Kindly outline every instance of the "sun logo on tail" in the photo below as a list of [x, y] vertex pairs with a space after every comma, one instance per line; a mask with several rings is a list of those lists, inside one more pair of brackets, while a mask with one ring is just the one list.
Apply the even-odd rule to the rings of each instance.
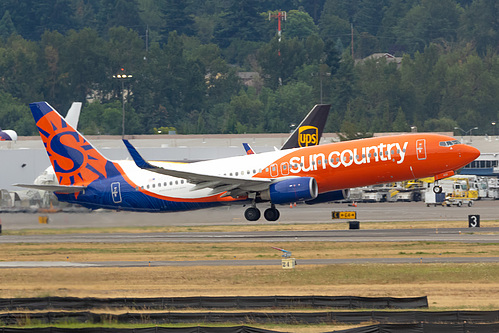
[[37, 126], [55, 172], [58, 178], [60, 185], [87, 185], [101, 177], [107, 177], [106, 166], [108, 161], [89, 143], [81, 135], [65, 122], [59, 114], [52, 110], [41, 117], [37, 122]]

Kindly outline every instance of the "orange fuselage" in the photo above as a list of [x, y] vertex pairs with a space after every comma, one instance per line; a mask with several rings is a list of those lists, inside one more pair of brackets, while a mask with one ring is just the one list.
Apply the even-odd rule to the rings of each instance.
[[420, 133], [402, 135], [379, 137], [316, 146], [303, 149], [296, 149], [272, 163], [258, 176], [276, 178], [286, 176], [303, 176], [316, 178], [320, 193], [341, 189], [427, 177], [441, 178], [451, 176], [454, 172], [477, 158], [480, 154], [479, 150], [473, 147], [458, 143], [452, 137], [436, 134]]

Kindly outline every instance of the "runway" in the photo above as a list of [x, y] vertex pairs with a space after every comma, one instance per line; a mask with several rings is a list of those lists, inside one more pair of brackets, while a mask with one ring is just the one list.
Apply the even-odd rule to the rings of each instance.
[[482, 243], [499, 243], [499, 228], [479, 228], [475, 229], [461, 228], [448, 228], [444, 229], [386, 229], [364, 230], [329, 230], [307, 231], [269, 231], [247, 232], [189, 232], [167, 233], [101, 233], [79, 234], [44, 235], [0, 236], [0, 244], [5, 243], [112, 243], [170, 242], [193, 243], [249, 242], [327, 242], [406, 242], [410, 241], [457, 242]]
[[[281, 259], [245, 260], [235, 260], [204, 260], [182, 261], [111, 261], [89, 262], [51, 261], [22, 261], [0, 262], [0, 269], [5, 268], [37, 268], [60, 267], [94, 268], [99, 267], [118, 267], [122, 268], [129, 267], [165, 267], [169, 266], [178, 267], [222, 266], [281, 266]], [[314, 265], [362, 264], [412, 264], [445, 263], [499, 263], [499, 257], [422, 257], [420, 258], [366, 258], [344, 259], [296, 259], [299, 266]]]
[[[357, 220], [364, 222], [421, 221], [467, 221], [469, 214], [479, 214], [482, 221], [491, 220], [497, 220], [499, 215], [499, 201], [487, 200], [478, 201], [471, 207], [427, 207], [423, 202], [369, 203], [361, 203], [356, 207], [352, 207], [345, 203], [339, 204], [299, 205], [292, 208], [285, 205], [278, 206], [281, 216], [278, 222], [267, 222], [263, 218], [255, 222], [249, 222], [244, 219], [244, 207], [238, 206], [231, 206], [195, 211], [172, 213], [150, 213], [99, 211], [87, 213], [24, 214], [20, 213], [4, 213], [0, 215], [1, 220], [4, 230], [80, 228], [85, 227], [94, 228], [166, 226], [203, 226], [228, 225], [287, 224], [302, 224], [333, 223], [331, 216], [331, 211], [357, 211]], [[40, 215], [49, 216], [49, 224], [42, 225], [37, 222]], [[268, 206], [263, 204], [258, 206], [262, 210]]]
[[[455, 242], [478, 243], [499, 243], [499, 228], [487, 227], [485, 221], [480, 228], [468, 228], [467, 219], [469, 214], [480, 214], [482, 221], [497, 220], [499, 201], [483, 201], [477, 203], [472, 207], [428, 207], [423, 203], [395, 203], [361, 204], [357, 207], [351, 207], [346, 204], [325, 204], [313, 206], [300, 205], [294, 208], [280, 207], [282, 219], [278, 222], [270, 222], [262, 221], [250, 223], [242, 218], [244, 207], [228, 207], [190, 212], [166, 214], [112, 212], [108, 211], [76, 214], [66, 213], [48, 214], [50, 220], [49, 224], [38, 224], [38, 216], [44, 214], [1, 214], [3, 230], [44, 229], [64, 229], [68, 233], [49, 235], [0, 235], [0, 244], [29, 243], [33, 244], [80, 243], [129, 243], [175, 242], [180, 243], [263, 242], [273, 243], [292, 242]], [[158, 261], [112, 261], [90, 262], [52, 261], [26, 261], [0, 262], [0, 268], [69, 267], [147, 267], [176, 266], [242, 266], [281, 265], [280, 260], [235, 260]], [[499, 257], [437, 257], [421, 258], [406, 258], [297, 259], [299, 265], [361, 264], [368, 263], [380, 264], [425, 263], [468, 263], [472, 262], [491, 263], [499, 263]], [[214, 226], [220, 226], [228, 231], [212, 232], [89, 233], [72, 233], [70, 229], [87, 227], [93, 228], [168, 226]], [[463, 228], [391, 229], [363, 229], [363, 222], [416, 221], [462, 221]], [[306, 223], [324, 224], [324, 230], [308, 231], [230, 231], [232, 225], [279, 224], [308, 224]], [[348, 230], [346, 221], [331, 220], [331, 213], [333, 211], [355, 210], [360, 224], [360, 230]], [[346, 230], [327, 230], [330, 223], [343, 223]]]

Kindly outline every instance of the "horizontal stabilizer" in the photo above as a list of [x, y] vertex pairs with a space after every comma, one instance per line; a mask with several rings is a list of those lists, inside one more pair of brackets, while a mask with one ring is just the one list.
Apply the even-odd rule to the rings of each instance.
[[60, 193], [64, 193], [68, 194], [80, 192], [86, 189], [86, 186], [75, 186], [53, 185], [48, 185], [26, 184], [14, 184], [14, 186], [22, 187], [27, 188], [39, 190], [55, 192]]

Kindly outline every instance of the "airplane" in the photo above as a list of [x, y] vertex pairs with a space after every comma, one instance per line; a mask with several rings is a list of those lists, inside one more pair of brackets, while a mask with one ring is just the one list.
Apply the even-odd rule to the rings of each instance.
[[[317, 104], [312, 109], [302, 121], [295, 129], [282, 146], [281, 150], [318, 145], [322, 136], [323, 130], [326, 123], [331, 105], [323, 104]], [[248, 143], [243, 143], [243, 147], [248, 155], [254, 154], [254, 151]]]
[[427, 133], [415, 133], [371, 138], [225, 158], [184, 164], [145, 161], [129, 141], [123, 140], [134, 161], [112, 161], [105, 158], [77, 131], [69, 125], [59, 113], [45, 101], [29, 104], [39, 132], [57, 176], [60, 185], [28, 185], [28, 187], [54, 191], [59, 200], [77, 204], [93, 209], [103, 208], [116, 210], [150, 212], [182, 211], [212, 207], [228, 204], [250, 204], [244, 214], [247, 221], [256, 221], [262, 216], [256, 204], [266, 203], [271, 205], [264, 212], [265, 220], [275, 221], [281, 216], [275, 205], [305, 201], [309, 203], [327, 202], [332, 194], [343, 189], [433, 176], [436, 181], [453, 175], [456, 171], [480, 156], [479, 149], [463, 144], [449, 136]]
[[17, 133], [13, 130], [2, 130], [0, 127], [0, 141], [17, 141]]

